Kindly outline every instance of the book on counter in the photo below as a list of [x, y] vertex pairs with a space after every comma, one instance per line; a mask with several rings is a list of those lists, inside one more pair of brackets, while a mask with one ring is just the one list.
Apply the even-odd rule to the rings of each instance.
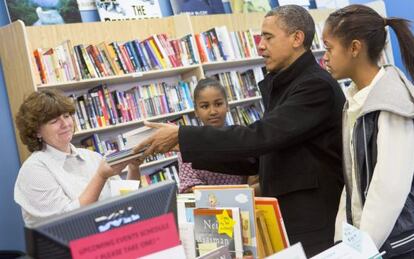
[[257, 244], [256, 240], [257, 230], [255, 215], [255, 207], [254, 190], [247, 185], [214, 185], [202, 186], [194, 186], [194, 193], [196, 205], [196, 208], [203, 208], [238, 207], [240, 210], [240, 215], [242, 227], [242, 236], [244, 255], [251, 255], [255, 258], [258, 257]]
[[231, 208], [198, 208], [194, 209], [194, 230], [196, 245], [197, 255], [201, 256], [212, 251], [222, 246], [226, 246], [233, 258], [243, 258], [243, 245], [241, 231], [242, 233], [239, 208], [233, 207]]

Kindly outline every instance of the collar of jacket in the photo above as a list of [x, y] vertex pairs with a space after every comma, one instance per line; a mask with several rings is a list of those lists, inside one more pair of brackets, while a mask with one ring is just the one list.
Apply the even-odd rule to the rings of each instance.
[[268, 91], [272, 90], [273, 82], [277, 82], [277, 86], [289, 85], [292, 81], [296, 79], [304, 70], [304, 68], [316, 63], [315, 58], [310, 50], [305, 52], [298, 58], [286, 69], [278, 72], [269, 72], [264, 79], [264, 80], [259, 83], [260, 88], [265, 88], [269, 87], [266, 92], [271, 93]]
[[392, 65], [385, 65], [384, 68], [385, 71], [382, 77], [370, 92], [363, 106], [359, 117], [374, 111], [386, 111], [397, 114], [403, 117], [414, 118], [414, 89], [413, 85], [401, 71], [396, 67]]

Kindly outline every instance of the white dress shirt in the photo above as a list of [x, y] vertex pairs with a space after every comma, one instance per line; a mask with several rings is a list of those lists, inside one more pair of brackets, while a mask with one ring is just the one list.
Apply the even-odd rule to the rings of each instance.
[[[79, 198], [92, 178], [96, 173], [102, 158], [100, 154], [86, 149], [78, 148], [71, 145], [71, 154], [65, 153], [54, 148], [47, 144], [45, 149], [40, 151], [36, 151], [23, 163], [16, 181], [14, 191], [14, 200], [21, 206], [23, 217], [25, 224], [30, 226], [37, 222], [50, 216], [63, 213], [80, 207]], [[104, 186], [98, 200], [110, 197], [110, 191], [108, 181]], [[114, 179], [120, 179], [118, 175]]]

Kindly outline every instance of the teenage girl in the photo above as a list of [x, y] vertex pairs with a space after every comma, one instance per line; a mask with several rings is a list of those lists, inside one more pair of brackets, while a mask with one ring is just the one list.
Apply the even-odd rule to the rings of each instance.
[[347, 101], [344, 108], [343, 119], [344, 174], [346, 185], [343, 191], [336, 222], [335, 240], [342, 240], [342, 222], [347, 222], [368, 233], [380, 251], [386, 251], [385, 257], [414, 258], [414, 190], [413, 185], [414, 163], [414, 87], [410, 81], [398, 68], [392, 65], [379, 66], [378, 63], [386, 42], [386, 29], [390, 28], [396, 33], [403, 61], [410, 78], [414, 79], [414, 38], [407, 20], [396, 18], [383, 18], [371, 8], [360, 5], [351, 5], [333, 12], [328, 18], [323, 33], [323, 40], [326, 47], [324, 58], [327, 68], [335, 79], [350, 78], [353, 82], [347, 91]]

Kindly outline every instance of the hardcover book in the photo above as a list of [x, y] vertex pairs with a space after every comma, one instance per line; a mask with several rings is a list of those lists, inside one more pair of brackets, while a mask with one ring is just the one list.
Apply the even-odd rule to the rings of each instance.
[[198, 208], [194, 210], [194, 229], [197, 254], [199, 256], [203, 255], [219, 247], [224, 246], [228, 247], [228, 249], [233, 258], [243, 258], [243, 252], [241, 232], [241, 226], [239, 208]]
[[263, 213], [263, 217], [269, 234], [273, 250], [277, 252], [286, 248], [289, 247], [289, 241], [282, 215], [277, 199], [272, 197], [256, 197], [255, 199], [256, 209], [261, 211]]
[[257, 232], [256, 227], [255, 213], [254, 190], [247, 185], [211, 185], [207, 186], [194, 186], [194, 193], [196, 200], [196, 208], [208, 208], [231, 207], [236, 207], [240, 208], [240, 213], [242, 225], [242, 234], [244, 255], [251, 255], [255, 258], [258, 256], [257, 251], [257, 247], [256, 236]]

